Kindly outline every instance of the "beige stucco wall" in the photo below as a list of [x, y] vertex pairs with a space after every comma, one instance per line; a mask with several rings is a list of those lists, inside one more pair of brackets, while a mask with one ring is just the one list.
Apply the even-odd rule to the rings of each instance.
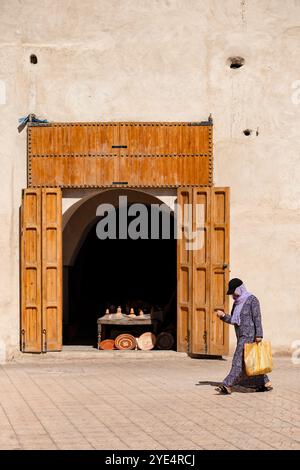
[[[214, 180], [216, 185], [231, 187], [231, 275], [244, 278], [249, 289], [261, 298], [265, 332], [277, 350], [288, 350], [293, 340], [300, 339], [300, 300], [298, 283], [300, 279], [300, 103], [299, 63], [300, 49], [300, 2], [293, 0], [65, 0], [1, 0], [0, 17], [0, 151], [1, 167], [0, 249], [1, 257], [0, 298], [0, 339], [6, 343], [9, 356], [18, 346], [19, 324], [19, 213], [22, 188], [26, 186], [26, 132], [17, 134], [17, 118], [32, 112], [51, 121], [146, 120], [204, 120], [212, 113], [214, 120]], [[246, 58], [244, 67], [233, 70], [225, 63], [229, 57], [238, 55]], [[38, 56], [38, 65], [30, 64], [29, 57], [32, 52]], [[247, 127], [255, 131], [247, 137], [242, 133]]]

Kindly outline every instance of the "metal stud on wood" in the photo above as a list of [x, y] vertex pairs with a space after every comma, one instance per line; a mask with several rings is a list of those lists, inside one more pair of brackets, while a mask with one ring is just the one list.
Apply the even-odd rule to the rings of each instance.
[[196, 123], [168, 122], [112, 123], [108, 122], [96, 123], [50, 123], [45, 126], [28, 125], [28, 187], [95, 188], [110, 187], [113, 181], [128, 181], [128, 187], [167, 187], [212, 185], [213, 176], [212, 153], [212, 123], [209, 121]]

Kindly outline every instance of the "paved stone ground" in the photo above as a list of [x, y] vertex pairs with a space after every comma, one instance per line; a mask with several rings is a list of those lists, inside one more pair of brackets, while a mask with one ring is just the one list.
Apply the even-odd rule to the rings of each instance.
[[27, 358], [23, 361], [2, 365], [0, 369], [0, 449], [188, 449], [300, 449], [300, 365], [293, 365], [289, 358], [275, 358], [275, 367], [271, 377], [275, 387], [274, 391], [266, 393], [234, 393], [230, 396], [219, 396], [212, 385], [194, 385], [200, 381], [221, 381], [230, 367], [230, 361], [192, 359], [181, 355], [132, 355], [125, 353], [120, 355], [77, 358], [69, 354], [67, 359], [61, 354], [58, 361], [49, 355]]

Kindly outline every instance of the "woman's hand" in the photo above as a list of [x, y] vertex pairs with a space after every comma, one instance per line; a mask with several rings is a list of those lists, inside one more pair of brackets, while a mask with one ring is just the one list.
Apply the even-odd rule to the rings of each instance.
[[223, 311], [219, 310], [217, 310], [216, 313], [219, 318], [223, 318], [225, 315], [225, 313]]
[[260, 337], [256, 337], [255, 340], [257, 343], [262, 341], [262, 338]]

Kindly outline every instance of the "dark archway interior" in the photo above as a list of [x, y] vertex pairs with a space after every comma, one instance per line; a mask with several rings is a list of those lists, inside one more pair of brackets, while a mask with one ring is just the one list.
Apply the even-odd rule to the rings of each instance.
[[[114, 314], [118, 306], [122, 307], [122, 313], [129, 313], [130, 308], [134, 308], [136, 315], [140, 308], [146, 313], [158, 313], [162, 320], [158, 325], [158, 331], [171, 331], [175, 339], [174, 349], [176, 349], [176, 302], [177, 296], [176, 289], [177, 281], [176, 258], [176, 241], [174, 237], [173, 216], [170, 220], [170, 239], [163, 239], [160, 232], [159, 239], [111, 239], [101, 240], [97, 237], [96, 228], [99, 218], [89, 232], [78, 254], [73, 266], [69, 268], [68, 279], [68, 312], [64, 319], [64, 344], [97, 345], [97, 318], [103, 316], [107, 307]], [[148, 225], [148, 233], [151, 234], [151, 223], [149, 210]], [[129, 225], [133, 218], [128, 218]]]

